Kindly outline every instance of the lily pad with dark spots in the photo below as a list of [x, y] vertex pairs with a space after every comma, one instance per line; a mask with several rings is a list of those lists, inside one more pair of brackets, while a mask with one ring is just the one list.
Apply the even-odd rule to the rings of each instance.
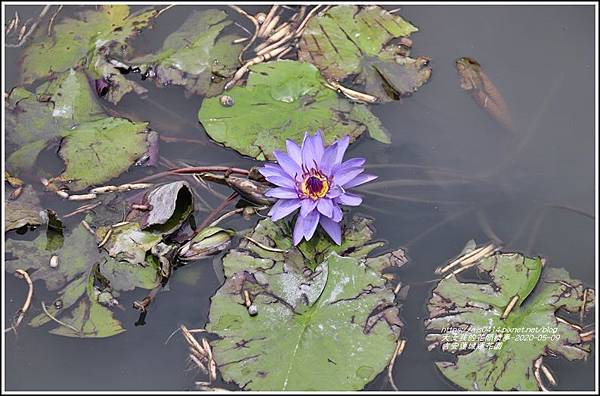
[[408, 95], [414, 92], [430, 78], [431, 72], [428, 59], [424, 57], [414, 59], [406, 56], [406, 50], [391, 40], [409, 36], [418, 29], [398, 15], [393, 14], [378, 6], [338, 5], [311, 19], [302, 35], [299, 46], [299, 59], [316, 65], [326, 78], [341, 80], [352, 75], [356, 84], [365, 85], [366, 92], [377, 97], [382, 102]]
[[436, 362], [437, 367], [445, 377], [463, 389], [484, 391], [501, 390], [515, 390], [524, 391], [541, 390], [543, 385], [535, 379], [539, 376], [539, 368], [535, 365], [547, 356], [560, 356], [570, 360], [586, 359], [591, 353], [590, 339], [582, 335], [584, 330], [566, 319], [570, 313], [579, 313], [583, 306], [586, 312], [594, 307], [594, 291], [586, 288], [581, 281], [572, 279], [565, 270], [544, 267], [541, 258], [529, 258], [517, 253], [497, 253], [479, 261], [474, 268], [487, 280], [482, 282], [480, 277], [476, 282], [462, 281], [451, 275], [445, 277], [437, 285], [428, 304], [429, 319], [424, 323], [429, 333], [426, 338], [431, 344], [430, 349], [439, 347], [444, 351], [454, 354], [453, 358]]
[[250, 73], [245, 87], [238, 86], [224, 93], [233, 105], [224, 104], [220, 97], [209, 98], [204, 100], [198, 114], [199, 119], [209, 136], [214, 140], [243, 154], [260, 159], [273, 159], [273, 149], [285, 149], [285, 139], [291, 139], [300, 143], [305, 132], [322, 129], [325, 143], [329, 144], [345, 135], [349, 135], [352, 142], [368, 129], [374, 138], [387, 134], [381, 125], [367, 120], [363, 113], [370, 111], [365, 107], [358, 115], [355, 109], [359, 106], [339, 96], [333, 91], [323, 86], [324, 82], [317, 68], [312, 64], [283, 60], [255, 65], [250, 68]]
[[[52, 145], [59, 146], [58, 153], [65, 163], [65, 169], [63, 173], [50, 181], [57, 184], [66, 184], [70, 190], [77, 191], [94, 184], [99, 184], [120, 175], [148, 151], [149, 130], [147, 123], [131, 121], [125, 118], [108, 116], [97, 102], [85, 73], [71, 69], [61, 74], [54, 75], [54, 78], [38, 87], [35, 94], [21, 88], [14, 88], [7, 99], [6, 118], [6, 128], [7, 142], [16, 147], [7, 159], [7, 166], [13, 174], [20, 174], [34, 169], [38, 157], [41, 151]], [[38, 176], [51, 177], [42, 169], [38, 169]]]
[[109, 98], [116, 103], [124, 93], [140, 88], [134, 83], [125, 79], [117, 68], [105, 60], [109, 52], [126, 53], [128, 46], [127, 41], [141, 30], [149, 25], [158, 12], [153, 9], [143, 9], [131, 14], [128, 5], [120, 4], [104, 5], [94, 10], [88, 10], [80, 13], [74, 18], [58, 18], [49, 35], [46, 29], [37, 29], [30, 44], [25, 48], [21, 60], [21, 81], [26, 84], [51, 74], [63, 72], [78, 66], [82, 66], [88, 70], [95, 79], [104, 78], [109, 81], [114, 79], [115, 83], [112, 88], [113, 92]]
[[[293, 247], [290, 234], [266, 218], [261, 221], [249, 236], [252, 240], [243, 241], [238, 248], [227, 254], [223, 261], [226, 278], [225, 283], [212, 298], [209, 320], [206, 329], [220, 337], [211, 343], [215, 359], [224, 380], [234, 382], [248, 390], [360, 390], [386, 367], [394, 351], [402, 325], [394, 293], [382, 275], [382, 268], [404, 264], [404, 259], [396, 260], [391, 257], [404, 257], [401, 251], [369, 259], [365, 257], [369, 249], [361, 250], [360, 246], [369, 246], [370, 229], [350, 227], [344, 234], [348, 243], [345, 247], [333, 246], [323, 234], [315, 235], [317, 250], [312, 257], [319, 263], [310, 270], [311, 263], [301, 261], [302, 252]], [[258, 311], [256, 316], [250, 316], [244, 303], [245, 291]], [[357, 218], [357, 223], [365, 224]]]
[[[126, 262], [117, 262], [98, 249], [96, 237], [80, 224], [71, 233], [67, 234], [61, 247], [52, 249], [46, 233], [41, 233], [33, 242], [8, 239], [6, 243], [7, 258], [6, 269], [12, 273], [18, 268], [28, 271], [33, 281], [42, 280], [50, 291], [59, 291], [55, 301], [46, 303], [48, 312], [70, 326], [60, 326], [50, 331], [56, 334], [77, 337], [106, 337], [124, 331], [119, 322], [113, 318], [110, 307], [116, 304], [120, 291], [130, 290], [136, 287], [151, 288], [157, 284], [157, 267], [150, 265], [132, 265]], [[40, 326], [52, 320], [43, 312], [31, 320], [31, 326]], [[55, 268], [50, 265], [50, 258], [57, 256], [58, 264]]]
[[223, 34], [223, 31], [233, 23], [224, 11], [213, 9], [209, 9], [201, 12], [195, 11], [188, 17], [181, 27], [166, 38], [160, 51], [130, 60], [126, 62], [133, 70], [139, 69], [144, 77], [154, 79], [157, 85], [162, 86], [176, 85], [185, 87], [186, 93], [207, 96], [212, 96], [221, 92], [224, 84], [235, 72], [239, 66], [238, 56], [243, 45], [233, 43], [241, 36], [234, 34]]

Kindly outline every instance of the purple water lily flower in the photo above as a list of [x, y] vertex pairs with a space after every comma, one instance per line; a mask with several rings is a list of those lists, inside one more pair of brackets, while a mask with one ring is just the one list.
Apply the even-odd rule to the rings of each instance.
[[355, 158], [342, 162], [343, 157], [349, 144], [349, 137], [345, 136], [328, 147], [324, 147], [320, 129], [312, 137], [306, 132], [301, 148], [292, 140], [286, 140], [287, 153], [280, 151], [273, 151], [278, 164], [266, 164], [258, 170], [268, 181], [277, 186], [265, 194], [278, 199], [269, 212], [272, 220], [276, 221], [289, 215], [300, 207], [300, 212], [295, 224], [293, 235], [293, 242], [296, 246], [304, 237], [307, 241], [312, 238], [318, 225], [323, 228], [336, 244], [341, 244], [341, 229], [342, 211], [339, 205], [358, 206], [363, 201], [360, 196], [347, 192], [350, 188], [358, 186], [375, 179], [375, 175], [363, 174], [365, 158]]

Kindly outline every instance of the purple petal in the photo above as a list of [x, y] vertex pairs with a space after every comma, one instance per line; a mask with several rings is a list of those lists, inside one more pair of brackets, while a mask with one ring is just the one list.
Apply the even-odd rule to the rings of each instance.
[[295, 189], [296, 188], [296, 184], [294, 180], [292, 180], [286, 173], [286, 177], [278, 176], [267, 176], [266, 179], [273, 184], [291, 189]]
[[346, 161], [334, 167], [333, 171], [334, 175], [336, 172], [345, 170], [351, 168], [358, 167], [362, 167], [366, 161], [366, 159], [364, 158], [353, 158], [351, 159]]
[[378, 178], [378, 176], [367, 174], [361, 174], [352, 180], [348, 182], [343, 185], [344, 188], [350, 188], [358, 186]]
[[334, 181], [336, 185], [344, 187], [346, 183], [350, 182], [363, 172], [364, 172], [364, 168], [360, 167], [353, 168], [349, 168], [342, 171], [336, 171], [334, 174]]
[[304, 219], [304, 236], [307, 241], [311, 239], [319, 223], [320, 216], [318, 211], [311, 211]]
[[302, 217], [306, 217], [309, 213], [313, 211], [317, 205], [317, 201], [313, 201], [312, 199], [303, 199], [300, 214]]
[[323, 155], [321, 159], [320, 169], [326, 176], [330, 176], [333, 168], [335, 165], [335, 159], [337, 155], [338, 146], [337, 142], [335, 142], [325, 149]]
[[297, 175], [301, 175], [302, 173], [300, 166], [287, 154], [277, 150], [273, 152], [273, 153], [277, 160], [280, 167], [290, 176], [295, 179]]
[[345, 193], [341, 195], [341, 196], [337, 198], [341, 204], [351, 206], [356, 206], [360, 205], [362, 201], [362, 197], [352, 194], [348, 193]]
[[328, 198], [336, 198], [340, 196], [344, 191], [342, 188], [336, 185], [332, 187], [331, 187], [328, 192], [326, 196]]
[[341, 209], [337, 204], [337, 202], [333, 202], [332, 220], [335, 222], [339, 222], [341, 221], [343, 217], [343, 213]]
[[281, 187], [277, 187], [267, 191], [265, 194], [268, 197], [272, 197], [282, 199], [297, 199], [298, 195], [296, 191], [286, 188]]
[[301, 167], [302, 161], [301, 148], [293, 141], [287, 138], [286, 142], [286, 146], [288, 155]]
[[320, 213], [329, 218], [333, 217], [333, 204], [331, 200], [331, 199], [324, 198], [319, 200], [318, 201], [317, 208]]
[[258, 168], [259, 172], [265, 177], [274, 176], [286, 177], [290, 177], [280, 166], [273, 164], [266, 164], [262, 167]]
[[320, 165], [321, 161], [324, 151], [324, 147], [321, 130], [319, 128], [312, 139], [313, 152], [314, 152], [315, 159], [318, 165]]
[[349, 142], [350, 139], [348, 135], [346, 135], [338, 141], [337, 156], [336, 154], [335, 164], [339, 164], [343, 161], [342, 160], [347, 148], [348, 148]]
[[337, 222], [325, 217], [321, 217], [320, 222], [322, 227], [332, 239], [336, 244], [341, 245], [341, 225]]
[[276, 221], [287, 216], [300, 207], [301, 203], [301, 199], [281, 199], [274, 204], [270, 210], [269, 213], [273, 221]]
[[298, 245], [302, 239], [304, 235], [304, 217], [300, 216], [297, 216], [297, 217], [293, 233], [293, 241], [294, 245]]
[[301, 148], [302, 152], [302, 161], [303, 165], [310, 169], [317, 164], [315, 152], [313, 146], [313, 141], [309, 134], [305, 132], [305, 137]]

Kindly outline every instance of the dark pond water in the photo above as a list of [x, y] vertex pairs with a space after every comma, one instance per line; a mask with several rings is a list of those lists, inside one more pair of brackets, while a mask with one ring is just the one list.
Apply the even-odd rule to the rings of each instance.
[[[423, 319], [436, 267], [459, 252], [470, 238], [482, 242], [498, 237], [507, 249], [545, 256], [550, 266], [565, 267], [573, 277], [592, 283], [595, 278], [595, 222], [563, 207], [575, 208], [594, 215], [595, 168], [594, 97], [594, 6], [405, 6], [400, 14], [421, 28], [414, 36], [413, 54], [432, 57], [433, 76], [428, 84], [413, 96], [402, 101], [376, 106], [374, 110], [394, 137], [392, 145], [384, 145], [364, 137], [351, 147], [349, 156], [364, 156], [380, 180], [419, 179], [422, 185], [401, 185], [379, 190], [388, 196], [365, 194], [365, 204], [355, 211], [374, 218], [378, 237], [388, 241], [388, 248], [407, 247], [410, 262], [400, 270], [402, 279], [412, 285], [403, 313], [407, 348], [394, 367], [395, 382], [401, 390], [454, 390], [432, 364], [439, 355], [427, 352], [424, 342]], [[6, 334], [6, 390], [194, 390], [194, 381], [205, 379], [186, 362], [187, 346], [181, 337], [175, 337], [165, 346], [165, 340], [181, 323], [193, 329], [206, 325], [210, 297], [222, 283], [214, 269], [220, 259], [195, 263], [176, 272], [169, 285], [152, 304], [145, 325], [136, 325], [138, 314], [133, 308], [117, 314], [128, 331], [112, 338], [84, 340], [49, 335], [44, 329], [20, 328], [18, 335]], [[162, 144], [161, 155], [177, 163], [251, 166], [253, 162], [210, 142], [195, 117], [203, 98], [185, 98], [181, 88], [157, 89], [146, 83], [150, 91], [146, 100], [129, 94], [117, 108], [122, 114], [148, 122], [163, 135], [199, 139], [203, 144]], [[510, 135], [487, 116], [459, 86], [453, 61], [462, 55], [476, 58], [503, 94], [512, 112], [516, 131]], [[589, 362], [571, 362], [547, 358], [547, 365], [557, 374], [560, 390], [593, 390], [595, 347]], [[155, 27], [135, 40], [134, 46], [144, 52], [160, 47], [163, 38], [183, 22], [193, 6], [177, 6], [161, 16]], [[7, 321], [26, 297], [23, 282], [8, 275], [4, 292]], [[18, 49], [6, 49], [5, 92], [17, 84]], [[79, 205], [68, 205], [48, 193], [43, 196], [43, 204], [65, 214]], [[8, 6], [5, 15], [12, 16], [17, 9], [22, 18], [38, 14], [41, 6]], [[460, 185], [448, 183], [450, 173], [432, 172], [431, 167], [444, 168], [470, 181]], [[367, 387], [371, 390], [391, 390], [383, 374]], [[147, 169], [135, 169], [114, 183], [125, 182], [151, 172]], [[125, 307], [146, 294], [141, 290], [122, 296]], [[33, 306], [37, 308], [46, 295], [41, 284], [37, 284]], [[229, 225], [241, 229], [253, 226], [254, 221], [237, 220]], [[70, 14], [76, 7], [67, 5], [60, 15]], [[247, 7], [252, 13], [268, 7]], [[220, 202], [214, 197], [207, 198], [213, 206]], [[49, 160], [47, 166], [58, 166]]]

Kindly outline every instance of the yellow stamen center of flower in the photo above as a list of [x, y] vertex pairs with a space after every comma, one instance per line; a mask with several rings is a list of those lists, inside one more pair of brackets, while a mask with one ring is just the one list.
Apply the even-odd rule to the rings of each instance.
[[313, 169], [309, 173], [305, 174], [303, 181], [300, 186], [300, 190], [305, 196], [314, 200], [324, 197], [327, 193], [329, 189], [329, 183], [326, 177], [319, 172]]

